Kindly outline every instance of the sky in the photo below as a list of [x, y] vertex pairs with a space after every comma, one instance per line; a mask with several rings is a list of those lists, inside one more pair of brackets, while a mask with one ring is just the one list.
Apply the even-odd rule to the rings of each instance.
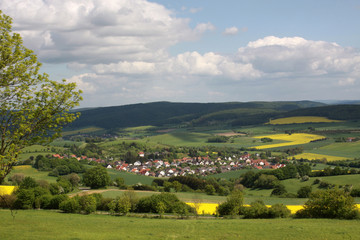
[[81, 107], [113, 106], [161, 101], [182, 102], [223, 102], [325, 100], [360, 100], [360, 0], [180, 0], [0, 0], [0, 8], [3, 13], [13, 18], [13, 31], [21, 34], [25, 46], [35, 52], [43, 65], [41, 71], [49, 73], [51, 80], [75, 82], [83, 92]]

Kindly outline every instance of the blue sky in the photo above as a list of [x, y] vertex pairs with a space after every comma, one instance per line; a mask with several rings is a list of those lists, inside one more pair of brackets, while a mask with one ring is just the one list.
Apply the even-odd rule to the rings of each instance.
[[348, 0], [319, 0], [315, 1], [301, 0], [283, 1], [259, 0], [246, 1], [236, 0], [151, 0], [51, 0], [2, 0], [0, 4], [0, 9], [14, 20], [13, 29], [21, 34], [27, 47], [34, 50], [43, 64], [42, 70], [48, 73], [52, 79], [59, 80], [63, 78], [76, 83], [84, 92], [81, 107], [109, 106], [158, 101], [197, 102], [315, 100], [333, 99], [338, 100], [359, 100], [360, 83], [360, 1]]

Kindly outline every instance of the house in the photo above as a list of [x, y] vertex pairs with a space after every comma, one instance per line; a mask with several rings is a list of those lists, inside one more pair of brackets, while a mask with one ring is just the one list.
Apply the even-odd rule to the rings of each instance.
[[139, 157], [145, 157], [145, 153], [144, 152], [140, 152], [138, 153]]
[[109, 164], [107, 167], [107, 169], [112, 169], [112, 166]]

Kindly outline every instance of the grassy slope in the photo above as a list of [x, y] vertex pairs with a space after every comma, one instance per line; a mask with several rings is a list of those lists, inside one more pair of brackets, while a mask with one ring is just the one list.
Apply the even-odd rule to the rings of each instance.
[[360, 233], [359, 221], [316, 219], [251, 219], [247, 220], [233, 219], [196, 219], [184, 220], [162, 219], [151, 219], [128, 217], [117, 217], [106, 215], [97, 215], [61, 214], [56, 212], [31, 210], [27, 211], [18, 211], [14, 221], [8, 210], [0, 210], [0, 217], [5, 224], [0, 224], [0, 236], [1, 240], [14, 239], [40, 240], [45, 239], [87, 239], [85, 240], [98, 239], [273, 239], [337, 239], [357, 239]]
[[29, 165], [21, 165], [23, 166], [18, 166], [14, 167], [14, 168], [8, 176], [9, 177], [16, 173], [22, 173], [26, 176], [29, 176], [37, 180], [45, 180], [51, 183], [52, 182], [56, 182], [56, 179], [58, 178], [49, 176], [48, 175], [49, 172], [45, 171], [38, 171], [37, 169], [33, 168]]

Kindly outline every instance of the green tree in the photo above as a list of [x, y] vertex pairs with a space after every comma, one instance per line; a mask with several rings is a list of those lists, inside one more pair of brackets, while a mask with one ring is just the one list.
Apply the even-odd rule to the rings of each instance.
[[101, 166], [97, 166], [87, 170], [83, 175], [83, 183], [87, 186], [88, 186], [92, 188], [99, 188], [107, 186], [110, 182], [110, 178], [106, 169], [107, 168], [105, 168]]
[[300, 198], [308, 198], [310, 195], [312, 191], [312, 186], [304, 186], [300, 188], [297, 192], [297, 197]]
[[49, 80], [49, 76], [45, 73], [41, 74], [40, 69], [41, 64], [37, 60], [37, 56], [30, 50], [24, 47], [22, 39], [20, 35], [16, 33], [12, 33], [12, 19], [0, 11], [0, 123], [1, 127], [0, 136], [0, 183], [11, 171], [13, 166], [17, 164], [19, 154], [24, 147], [40, 142], [49, 142], [58, 137], [64, 125], [73, 121], [79, 115], [76, 113], [71, 113], [68, 111], [79, 104], [81, 91], [76, 91], [76, 83], [66, 83], [65, 79], [61, 83], [55, 81]]
[[327, 190], [321, 190], [314, 192], [310, 195], [309, 200], [304, 204], [304, 208], [296, 212], [296, 216], [302, 218], [331, 218], [350, 219], [359, 218], [359, 212], [356, 208], [354, 200], [350, 195], [350, 194], [338, 189], [329, 189]]

